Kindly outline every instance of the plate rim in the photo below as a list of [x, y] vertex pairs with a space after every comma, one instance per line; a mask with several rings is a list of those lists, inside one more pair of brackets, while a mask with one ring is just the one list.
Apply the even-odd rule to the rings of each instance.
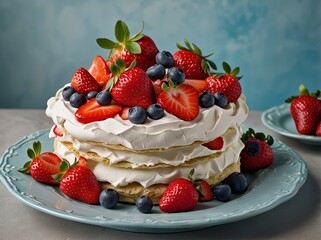
[[[17, 191], [16, 187], [12, 181], [10, 182], [6, 176], [6, 172], [5, 168], [12, 165], [8, 162], [13, 155], [15, 148], [20, 147], [29, 142], [35, 139], [43, 137], [48, 133], [50, 129], [45, 129], [33, 133], [26, 136], [8, 148], [3, 154], [0, 159], [0, 179], [12, 195], [27, 205], [33, 208], [46, 213], [50, 215], [73, 221], [115, 229], [136, 232], [147, 232], [151, 233], [172, 232], [179, 232], [205, 228], [207, 227], [238, 221], [247, 218], [252, 217], [272, 209], [295, 196], [305, 181], [308, 173], [306, 163], [300, 155], [277, 139], [275, 140], [282, 147], [289, 151], [294, 159], [300, 163], [300, 175], [290, 191], [276, 198], [268, 205], [254, 209], [245, 213], [240, 212], [224, 219], [220, 219], [210, 218], [208, 215], [207, 218], [174, 221], [172, 219], [169, 225], [167, 221], [159, 221], [155, 224], [156, 222], [144, 220], [144, 226], [137, 227], [137, 222], [133, 221], [120, 221], [116, 219], [101, 220], [82, 217], [64, 211], [43, 206], [35, 203], [34, 199], [30, 199], [20, 192]], [[176, 216], [187, 215], [194, 212], [175, 213]], [[231, 204], [238, 199], [225, 203], [223, 204]], [[97, 207], [87, 204], [83, 204], [87, 207]], [[159, 213], [163, 216], [170, 216], [166, 213]], [[42, 185], [47, 188], [53, 188], [53, 187], [46, 185]], [[75, 202], [73, 199], [67, 199], [70, 201]], [[262, 170], [263, 174], [267, 170]], [[30, 181], [34, 181], [33, 180], [30, 176]], [[122, 210], [114, 210], [118, 212]]]

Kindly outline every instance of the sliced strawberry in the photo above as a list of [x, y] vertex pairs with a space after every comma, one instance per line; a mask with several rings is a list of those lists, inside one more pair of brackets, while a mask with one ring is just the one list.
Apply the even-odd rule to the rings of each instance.
[[86, 167], [87, 165], [87, 159], [84, 157], [80, 156], [78, 160], [78, 166], [81, 166]]
[[131, 110], [131, 107], [123, 107], [123, 108], [120, 114], [119, 114], [122, 119], [124, 120], [128, 120], [128, 112], [130, 108]]
[[203, 145], [212, 150], [219, 150], [223, 148], [224, 142], [223, 138], [221, 137], [219, 137], [207, 143], [203, 144]]
[[71, 81], [71, 85], [76, 91], [77, 92], [82, 94], [86, 94], [92, 91], [94, 91], [98, 92], [101, 90], [101, 86], [100, 86], [89, 72], [85, 69], [81, 67], [81, 68], [78, 69], [73, 76]]
[[185, 79], [184, 84], [185, 84], [189, 85], [193, 87], [201, 93], [207, 90], [209, 86], [208, 82], [207, 82], [203, 80], [195, 79]]
[[122, 108], [122, 106], [114, 104], [109, 105], [105, 106], [102, 106], [97, 103], [95, 98], [91, 99], [86, 103], [79, 108], [78, 109], [75, 114], [77, 120], [82, 123], [89, 123], [91, 122], [105, 120], [105, 119], [114, 117], [116, 115], [121, 112]]
[[158, 98], [158, 97], [163, 91], [161, 87], [161, 86], [164, 81], [163, 81], [159, 79], [158, 80], [152, 81], [152, 83], [153, 85], [156, 98]]
[[202, 202], [211, 201], [214, 197], [213, 193], [209, 184], [204, 180], [198, 180], [200, 181], [196, 181], [196, 184], [200, 186], [198, 187], [197, 187], [199, 191], [199, 200]]
[[56, 136], [62, 137], [63, 136], [64, 132], [61, 126], [55, 125], [54, 126], [53, 131]]
[[181, 119], [187, 121], [192, 121], [198, 116], [199, 112], [199, 105], [198, 100], [199, 92], [191, 86], [184, 84], [180, 84], [179, 86], [170, 89], [161, 93], [158, 98], [158, 102], [168, 113], [172, 114]]
[[99, 84], [99, 85], [103, 87], [106, 86], [106, 85], [108, 81], [112, 76], [112, 74], [110, 72], [109, 67], [107, 63], [104, 58], [98, 55], [98, 56], [95, 57], [88, 71], [94, 78]]

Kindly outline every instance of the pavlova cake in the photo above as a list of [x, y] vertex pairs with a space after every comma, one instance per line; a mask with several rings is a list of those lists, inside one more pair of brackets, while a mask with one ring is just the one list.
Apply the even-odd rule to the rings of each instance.
[[247, 119], [248, 109], [237, 75], [240, 68], [231, 69], [227, 63], [222, 64], [224, 72], [218, 72], [215, 64], [207, 58], [211, 55], [204, 56], [199, 47], [184, 40], [186, 46], [177, 44], [179, 50], [172, 54], [166, 51], [159, 51], [153, 40], [141, 31], [131, 37], [125, 22], [117, 21], [115, 29], [116, 42], [102, 38], [96, 40], [101, 47], [111, 50], [108, 60], [96, 55], [89, 69], [79, 68], [68, 83], [57, 91], [56, 95], [48, 100], [46, 114], [55, 122], [49, 136], [54, 138], [54, 148], [56, 154], [72, 163], [80, 157], [86, 158], [88, 166], [92, 171], [103, 189], [113, 189], [118, 192], [120, 201], [135, 203], [140, 196], [148, 196], [154, 204], [158, 203], [169, 183], [178, 178], [187, 178], [192, 169], [194, 180], [204, 180], [211, 186], [216, 185], [232, 173], [240, 171], [240, 153], [244, 146], [241, 140], [240, 126]]

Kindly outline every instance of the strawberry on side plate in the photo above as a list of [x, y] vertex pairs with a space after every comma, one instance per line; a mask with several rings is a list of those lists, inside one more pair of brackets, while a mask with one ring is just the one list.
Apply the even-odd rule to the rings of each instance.
[[310, 94], [310, 92], [303, 86], [305, 85], [300, 85], [299, 89], [300, 93], [300, 96], [293, 96], [285, 100], [287, 103], [291, 103], [290, 108], [291, 114], [293, 118], [298, 133], [303, 134], [309, 135], [315, 133], [318, 125], [321, 120], [321, 102], [318, 98], [321, 94], [320, 90]]
[[71, 81], [71, 85], [75, 90], [76, 92], [81, 94], [85, 94], [85, 95], [92, 91], [94, 91], [99, 92], [101, 89], [101, 87], [89, 72], [85, 69], [81, 67], [74, 73], [74, 74]]
[[156, 55], [159, 51], [155, 43], [149, 36], [142, 34], [144, 24], [139, 32], [130, 37], [130, 32], [128, 26], [122, 20], [118, 20], [115, 26], [115, 36], [118, 42], [113, 41], [105, 38], [99, 38], [96, 40], [99, 46], [105, 49], [110, 49], [111, 58], [110, 59], [111, 63], [115, 64], [117, 58], [122, 59], [125, 63], [128, 68], [135, 58], [137, 62], [136, 66], [144, 71], [146, 71], [148, 68], [156, 63], [155, 59]]
[[271, 147], [274, 141], [270, 135], [266, 136], [261, 132], [256, 133], [251, 127], [249, 130], [243, 134], [241, 140], [244, 142], [245, 146], [242, 150], [240, 156], [241, 160], [241, 169], [244, 170], [254, 171], [265, 168], [269, 166], [273, 163], [274, 157], [273, 151]]
[[94, 78], [98, 83], [100, 86], [105, 87], [108, 81], [112, 76], [112, 75], [110, 72], [109, 66], [103, 57], [98, 55], [98, 56], [95, 57], [88, 71]]
[[199, 193], [199, 201], [204, 202], [210, 201], [213, 200], [214, 196], [210, 185], [209, 185], [207, 181], [203, 180], [200, 180], [196, 181], [197, 186], [196, 187]]
[[186, 47], [183, 46], [178, 43], [176, 44], [179, 50], [173, 54], [174, 60], [174, 66], [181, 68], [184, 72], [187, 79], [204, 79], [211, 74], [210, 68], [217, 69], [215, 63], [207, 58], [214, 53], [204, 56], [200, 48], [194, 44], [190, 44], [188, 40], [184, 38], [184, 42]]
[[30, 173], [33, 179], [34, 179], [39, 182], [48, 184], [53, 185], [58, 184], [52, 177], [52, 175], [59, 173], [60, 170], [59, 167], [61, 160], [57, 155], [51, 152], [45, 152], [41, 153], [41, 144], [38, 140], [33, 143], [33, 149], [28, 148], [27, 153], [31, 161], [26, 162], [22, 168], [18, 170], [23, 173]]
[[208, 91], [213, 94], [220, 92], [224, 94], [227, 98], [229, 103], [230, 102], [236, 102], [240, 96], [242, 92], [242, 89], [240, 84], [239, 81], [241, 77], [237, 77], [238, 74], [240, 70], [239, 67], [234, 68], [236, 69], [231, 70], [230, 66], [225, 62], [224, 61], [222, 65], [225, 72], [226, 73], [218, 73], [211, 75], [206, 78], [206, 82], [209, 84]]
[[60, 182], [60, 190], [66, 195], [71, 198], [85, 203], [92, 204], [97, 204], [99, 201], [99, 197], [101, 190], [98, 182], [94, 174], [86, 165], [86, 158], [80, 158], [79, 161], [75, 161], [71, 166], [67, 160], [62, 161], [60, 167], [61, 171], [57, 174], [53, 176], [56, 182]]

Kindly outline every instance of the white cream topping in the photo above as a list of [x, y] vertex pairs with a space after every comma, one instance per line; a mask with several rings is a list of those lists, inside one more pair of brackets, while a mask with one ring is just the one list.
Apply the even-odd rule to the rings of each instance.
[[200, 141], [207, 142], [224, 134], [228, 128], [235, 128], [241, 125], [247, 117], [248, 113], [248, 108], [245, 102], [245, 96], [242, 94], [236, 103], [230, 103], [224, 110], [216, 105], [210, 108], [201, 108], [199, 116], [192, 121], [184, 121], [166, 112], [163, 118], [156, 120], [152, 120], [148, 119], [145, 124], [134, 124], [127, 120], [122, 120], [118, 115], [113, 118], [109, 118], [103, 121], [99, 121], [86, 124], [79, 123], [76, 119], [74, 114], [77, 109], [71, 107], [69, 103], [63, 99], [62, 94], [63, 87], [57, 91], [56, 96], [48, 100], [46, 112], [47, 116], [52, 118], [55, 124], [60, 125], [65, 121], [64, 126], [67, 132], [76, 138], [83, 140], [101, 142], [108, 144], [119, 144], [129, 148], [140, 150], [147, 149], [168, 148], [172, 146], [186, 146], [191, 144], [196, 141]]

